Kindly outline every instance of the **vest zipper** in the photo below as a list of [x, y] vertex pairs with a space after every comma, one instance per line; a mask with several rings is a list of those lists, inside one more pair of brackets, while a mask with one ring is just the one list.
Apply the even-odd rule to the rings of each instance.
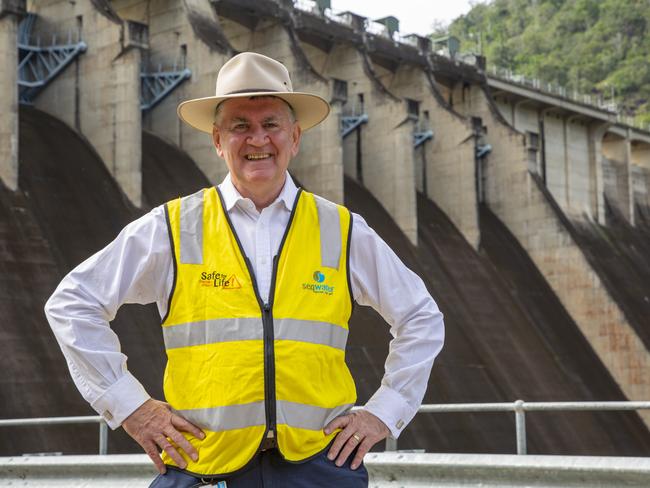
[[263, 318], [264, 347], [265, 351], [264, 355], [265, 365], [265, 385], [266, 419], [268, 431], [267, 433], [272, 432], [274, 437], [276, 436], [275, 431], [275, 420], [276, 416], [275, 409], [275, 390], [274, 351], [274, 336], [272, 312], [270, 303], [264, 303], [262, 308]]
[[[264, 351], [264, 367], [265, 411], [265, 418], [267, 426], [267, 430], [264, 436], [267, 437], [271, 431], [276, 438], [275, 427], [275, 390], [274, 385], [275, 381], [274, 360], [274, 335], [272, 313], [272, 296], [275, 280], [273, 276], [269, 293], [269, 298], [268, 302], [263, 302], [257, 285], [257, 280], [254, 273], [252, 264], [247, 256], [244, 255], [244, 259], [252, 279], [253, 290], [259, 304], [262, 315]], [[275, 269], [275, 257], [274, 259], [274, 271]]]

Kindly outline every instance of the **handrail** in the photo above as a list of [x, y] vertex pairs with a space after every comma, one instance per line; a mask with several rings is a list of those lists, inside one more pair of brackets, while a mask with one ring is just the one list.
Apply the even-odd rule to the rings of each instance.
[[[471, 413], [494, 412], [514, 412], [517, 454], [522, 455], [527, 454], [527, 442], [525, 420], [525, 413], [536, 411], [625, 411], [650, 410], [650, 401], [603, 401], [581, 402], [526, 402], [522, 400], [517, 400], [513, 402], [491, 403], [428, 404], [421, 405], [417, 413]], [[99, 423], [99, 455], [107, 455], [108, 426], [102, 416], [73, 416], [66, 417], [25, 418], [17, 419], [0, 419], [0, 427], [31, 426]], [[397, 439], [389, 436], [386, 440], [385, 451], [397, 451]], [[351, 409], [356, 412], [364, 407], [356, 406]]]
[[53, 417], [33, 418], [11, 419], [0, 419], [0, 427], [25, 426], [32, 426], [78, 424], [99, 423], [99, 455], [107, 455], [108, 433], [108, 427], [103, 416], [72, 416], [70, 417]]
[[[526, 402], [522, 400], [517, 400], [513, 402], [493, 403], [431, 404], [421, 405], [417, 413], [470, 413], [493, 412], [514, 412], [517, 454], [522, 455], [527, 454], [527, 441], [525, 419], [525, 412], [540, 411], [632, 411], [650, 409], [650, 401], [603, 401], [581, 402]], [[385, 451], [397, 451], [397, 439], [390, 436], [386, 440]], [[354, 411], [363, 407], [354, 407]]]

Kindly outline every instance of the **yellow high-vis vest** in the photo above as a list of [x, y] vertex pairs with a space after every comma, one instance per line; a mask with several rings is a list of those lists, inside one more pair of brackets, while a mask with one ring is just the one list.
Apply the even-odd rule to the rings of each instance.
[[[268, 304], [260, 298], [250, 261], [246, 258], [217, 188], [213, 187], [167, 203], [165, 209], [174, 260], [175, 279], [162, 329], [168, 360], [164, 378], [165, 397], [174, 410], [207, 433], [203, 441], [184, 433], [198, 452], [199, 459], [196, 463], [186, 456], [187, 472], [203, 476], [231, 474], [242, 469], [254, 458], [268, 432], [273, 431], [283, 458], [295, 462], [306, 460], [325, 449], [336, 433], [326, 436], [322, 428], [333, 419], [347, 412], [356, 402], [355, 384], [345, 362], [345, 352], [352, 301], [348, 264], [352, 220], [348, 209], [299, 189], [286, 230], [274, 260]], [[168, 455], [163, 454], [165, 464], [176, 465]]]

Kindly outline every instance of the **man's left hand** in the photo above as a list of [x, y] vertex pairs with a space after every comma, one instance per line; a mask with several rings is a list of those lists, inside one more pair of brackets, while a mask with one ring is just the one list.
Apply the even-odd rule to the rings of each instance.
[[336, 437], [328, 453], [328, 458], [333, 461], [336, 457], [335, 464], [339, 467], [343, 465], [354, 449], [358, 448], [355, 456], [351, 464], [351, 469], [358, 469], [365, 455], [375, 444], [388, 436], [390, 432], [387, 426], [375, 415], [365, 410], [358, 410], [332, 420], [324, 429], [326, 436], [338, 428], [344, 429]]

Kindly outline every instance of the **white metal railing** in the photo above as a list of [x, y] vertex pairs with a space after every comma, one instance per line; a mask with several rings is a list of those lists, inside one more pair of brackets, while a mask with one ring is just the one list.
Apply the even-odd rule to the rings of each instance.
[[488, 73], [492, 76], [511, 82], [529, 87], [566, 98], [570, 99], [577, 102], [593, 106], [606, 111], [617, 112], [618, 108], [616, 102], [612, 99], [606, 99], [602, 96], [596, 96], [581, 93], [575, 90], [569, 90], [565, 87], [554, 83], [545, 82], [536, 78], [530, 78], [507, 69], [498, 67], [492, 65], [488, 69]]
[[0, 427], [31, 426], [61, 425], [76, 424], [86, 424], [99, 423], [99, 455], [107, 455], [108, 429], [107, 424], [102, 416], [72, 416], [70, 417], [56, 417], [34, 418], [12, 419], [0, 419]]
[[601, 95], [594, 95], [581, 93], [575, 90], [569, 90], [565, 87], [554, 83], [545, 82], [536, 78], [531, 78], [515, 73], [510, 70], [493, 66], [488, 67], [488, 74], [492, 77], [552, 94], [580, 103], [592, 106], [605, 111], [615, 114], [618, 122], [626, 125], [646, 131], [650, 131], [650, 124], [645, 124], [638, 122], [632, 117], [624, 114], [619, 110], [620, 108], [612, 96], [608, 99]]
[[[517, 454], [522, 455], [527, 454], [527, 442], [525, 420], [525, 413], [536, 411], [633, 411], [650, 409], [650, 401], [619, 401], [597, 402], [526, 402], [521, 400], [506, 403], [477, 403], [455, 404], [431, 404], [423, 405], [419, 408], [418, 413], [470, 413], [493, 412], [515, 412], [515, 429]], [[386, 451], [392, 451], [397, 450], [397, 440], [389, 437], [386, 441]]]
[[[419, 406], [418, 413], [472, 413], [499, 412], [514, 412], [515, 418], [516, 449], [518, 455], [525, 455], [527, 451], [527, 441], [525, 419], [526, 412], [547, 411], [627, 411], [650, 410], [650, 401], [619, 401], [587, 402], [526, 402], [522, 400], [517, 400], [513, 402], [497, 403], [432, 404], [427, 404]], [[77, 416], [70, 417], [31, 418], [15, 419], [0, 419], [0, 427], [35, 426], [77, 424], [99, 423], [99, 455], [107, 455], [108, 427], [102, 416]], [[389, 436], [386, 440], [385, 451], [397, 451], [397, 440]], [[362, 409], [362, 406], [353, 407], [353, 411]]]
[[293, 4], [295, 8], [313, 14], [320, 15], [320, 10], [317, 3], [313, 0], [293, 0]]
[[386, 25], [372, 20], [368, 19], [366, 25], [366, 31], [372, 34], [385, 37], [390, 39], [391, 35]]

